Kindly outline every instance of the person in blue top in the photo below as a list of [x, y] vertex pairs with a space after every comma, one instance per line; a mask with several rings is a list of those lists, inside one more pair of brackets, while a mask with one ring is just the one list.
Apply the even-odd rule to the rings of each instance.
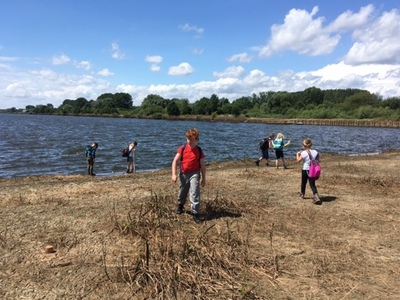
[[272, 145], [275, 152], [276, 157], [276, 161], [275, 162], [276, 168], [279, 168], [279, 158], [280, 160], [281, 158], [284, 169], [287, 169], [287, 166], [285, 162], [284, 156], [283, 149], [290, 144], [290, 140], [288, 140], [285, 144], [284, 140], [284, 136], [282, 133], [278, 133], [275, 139], [273, 140]]
[[92, 145], [88, 145], [86, 149], [87, 168], [87, 174], [93, 176], [95, 176], [93, 169], [96, 156], [96, 151], [98, 147], [98, 143], [94, 142], [93, 141]]
[[138, 142], [134, 141], [129, 145], [128, 151], [129, 149], [129, 153], [127, 159], [128, 164], [127, 167], [126, 173], [132, 173], [136, 172], [136, 163], [135, 165], [136, 154], [135, 154], [137, 143]]

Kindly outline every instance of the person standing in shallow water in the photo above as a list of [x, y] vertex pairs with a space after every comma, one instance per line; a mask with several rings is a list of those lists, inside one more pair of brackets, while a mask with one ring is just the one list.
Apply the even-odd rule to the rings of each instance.
[[129, 154], [127, 158], [127, 164], [128, 162], [126, 173], [133, 173], [136, 171], [135, 162], [135, 154], [137, 143], [138, 142], [134, 141], [129, 145], [128, 151], [129, 149]]
[[309, 178], [308, 173], [311, 161], [311, 157], [319, 161], [320, 159], [320, 154], [316, 150], [312, 149], [312, 142], [310, 138], [305, 138], [302, 143], [303, 150], [296, 153], [296, 158], [297, 162], [303, 161], [302, 169], [301, 184], [301, 190], [299, 194], [300, 198], [304, 198], [305, 194], [306, 186], [308, 180], [313, 196], [312, 203], [317, 204], [321, 204], [321, 201], [319, 197], [318, 192], [316, 185], [316, 180], [312, 178]]
[[87, 174], [90, 175], [95, 176], [94, 171], [93, 173], [95, 159], [96, 157], [96, 151], [98, 147], [98, 143], [94, 142], [93, 141], [92, 145], [88, 145], [86, 149], [87, 168]]
[[177, 168], [178, 162], [180, 162], [179, 179], [179, 186], [178, 201], [177, 214], [182, 214], [188, 193], [190, 198], [191, 208], [191, 212], [193, 216], [193, 220], [197, 223], [202, 222], [199, 216], [200, 212], [200, 186], [199, 182], [201, 182], [201, 186], [204, 187], [206, 183], [205, 155], [201, 148], [196, 144], [199, 140], [199, 132], [195, 127], [187, 131], [185, 135], [186, 137], [186, 144], [179, 147], [172, 163], [172, 180], [175, 184], [177, 180]]

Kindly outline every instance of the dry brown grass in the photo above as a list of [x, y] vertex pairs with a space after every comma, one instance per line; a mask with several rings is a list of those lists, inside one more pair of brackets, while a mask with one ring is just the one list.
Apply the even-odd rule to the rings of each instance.
[[[399, 151], [393, 151], [381, 155], [350, 157], [333, 155], [323, 157], [323, 177], [317, 182], [323, 205], [311, 205], [311, 192], [307, 186], [307, 199], [301, 201], [296, 195], [299, 190], [300, 166], [291, 160], [287, 170], [255, 166], [253, 161], [242, 161], [208, 164], [207, 169], [207, 186], [202, 189], [202, 210], [205, 220], [202, 224], [195, 224], [189, 214], [175, 215], [177, 187], [170, 183], [170, 170], [105, 178], [94, 178], [82, 176], [47, 176], [0, 180], [0, 298], [5, 299], [399, 299], [400, 290], [397, 280], [400, 268], [399, 205]], [[54, 246], [55, 253], [45, 253], [45, 245]]]

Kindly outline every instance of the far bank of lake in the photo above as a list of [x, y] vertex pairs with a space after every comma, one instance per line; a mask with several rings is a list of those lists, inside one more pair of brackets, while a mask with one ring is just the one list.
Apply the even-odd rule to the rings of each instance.
[[[100, 115], [94, 114], [82, 114], [78, 115], [65, 115], [67, 116], [96, 117], [119, 118], [131, 118], [138, 119], [159, 120], [184, 121], [196, 121], [219, 122], [248, 123], [276, 124], [289, 125], [307, 125], [330, 126], [362, 127], [396, 128], [400, 128], [400, 120], [367, 119], [314, 119], [292, 118], [269, 118], [253, 117], [225, 115], [219, 115], [215, 116], [209, 115], [192, 115], [170, 116], [163, 115], [161, 116], [121, 115], [110, 115], [104, 114]], [[21, 114], [20, 112], [15, 114]]]

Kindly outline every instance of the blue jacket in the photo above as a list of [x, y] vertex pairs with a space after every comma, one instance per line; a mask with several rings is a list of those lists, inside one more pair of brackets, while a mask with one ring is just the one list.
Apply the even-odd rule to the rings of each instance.
[[87, 145], [86, 150], [86, 157], [89, 158], [95, 158], [96, 148], [91, 146], [92, 145]]

